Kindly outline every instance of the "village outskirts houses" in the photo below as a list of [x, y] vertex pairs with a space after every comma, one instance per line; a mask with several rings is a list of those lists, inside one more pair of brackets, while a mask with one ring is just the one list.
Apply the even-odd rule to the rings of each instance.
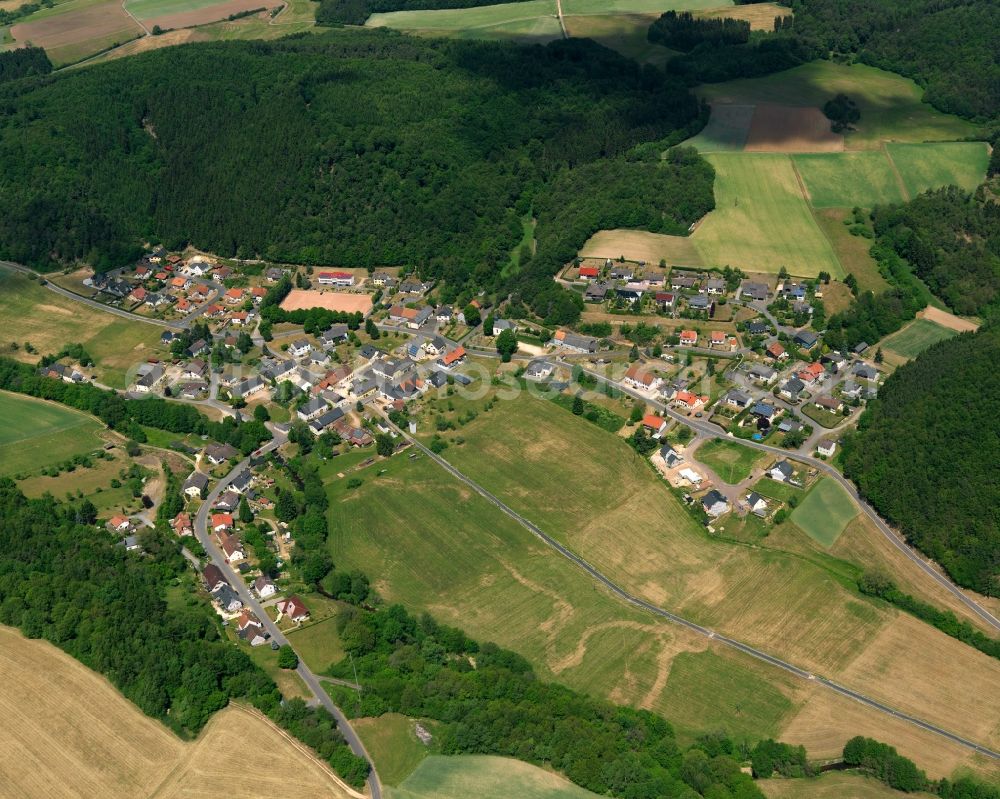
[[658, 390], [664, 381], [653, 372], [646, 370], [639, 364], [634, 364], [626, 371], [622, 382], [636, 389], [649, 392], [654, 392]]

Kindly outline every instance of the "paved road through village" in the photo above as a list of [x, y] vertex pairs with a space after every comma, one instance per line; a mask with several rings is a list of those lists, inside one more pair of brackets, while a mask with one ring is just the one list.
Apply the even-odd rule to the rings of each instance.
[[[281, 645], [289, 644], [288, 639], [270, 618], [265, 609], [252, 593], [240, 574], [228, 564], [209, 529], [208, 520], [213, 504], [235, 478], [250, 465], [250, 459], [244, 459], [224, 478], [219, 480], [199, 509], [195, 519], [194, 530], [196, 536], [213, 563], [218, 567], [243, 602], [261, 621], [273, 641]], [[381, 799], [381, 785], [373, 763], [363, 744], [343, 713], [334, 703], [322, 686], [319, 680], [300, 657], [297, 673], [312, 694], [334, 717], [341, 732], [354, 753], [366, 759], [371, 767], [368, 783], [372, 799]], [[259, 450], [260, 454], [266, 454], [276, 449], [287, 441], [287, 436], [273, 429], [274, 439]]]

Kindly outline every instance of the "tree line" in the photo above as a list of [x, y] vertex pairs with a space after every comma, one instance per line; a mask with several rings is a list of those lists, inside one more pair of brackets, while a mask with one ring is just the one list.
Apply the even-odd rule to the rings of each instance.
[[[26, 77], [46, 75], [52, 71], [53, 66], [44, 49], [39, 47], [30, 46], [6, 51], [0, 53], [0, 83], [14, 80]], [[10, 24], [4, 21], [4, 15], [18, 12], [9, 12], [0, 10], [0, 25]]]
[[856, 434], [846, 437], [843, 449], [844, 471], [882, 516], [901, 529], [907, 540], [940, 563], [955, 582], [990, 596], [1000, 596], [1000, 484], [997, 480], [996, 441], [1000, 440], [1000, 423], [990, 398], [1000, 396], [1000, 374], [995, 367], [1000, 355], [1000, 329], [993, 325], [973, 334], [966, 333], [932, 346], [890, 376], [860, 418]]
[[127, 399], [113, 390], [102, 389], [88, 383], [73, 384], [41, 376], [34, 367], [0, 356], [0, 389], [58, 402], [93, 415], [109, 427], [136, 441], [144, 442], [146, 437], [142, 427], [147, 426], [181, 434], [206, 435], [221, 443], [229, 443], [248, 455], [272, 436], [263, 423], [257, 420], [240, 421], [230, 417], [218, 422], [213, 421], [192, 406], [153, 397], [138, 399]]
[[[198, 43], [182, 51], [170, 48], [47, 79], [28, 79], [0, 85], [0, 221], [0, 256], [43, 269], [84, 260], [101, 270], [131, 262], [140, 242], [154, 240], [174, 250], [188, 243], [226, 257], [356, 267], [391, 263], [415, 267], [422, 277], [462, 289], [500, 293], [520, 288], [539, 309], [552, 308], [551, 319], [575, 318], [580, 309], [551, 279], [563, 251], [545, 247], [511, 279], [500, 274], [523, 235], [521, 220], [536, 205], [548, 207], [554, 181], [592, 164], [592, 178], [608, 177], [619, 192], [629, 187], [614, 175], [622, 157], [641, 144], [659, 152], [701, 127], [707, 114], [679, 79], [637, 64], [588, 40], [558, 41], [538, 48], [491, 42], [420, 39], [377, 30], [351, 30], [271, 42]], [[585, 241], [594, 204], [609, 185], [593, 184], [561, 215]], [[672, 205], [685, 199], [648, 193], [661, 185], [655, 179], [632, 188], [633, 200], [677, 218]], [[558, 231], [546, 232], [540, 215], [539, 237], [566, 238]]]
[[750, 25], [748, 21], [731, 18], [696, 18], [689, 12], [678, 12], [671, 10], [664, 14], [649, 27], [647, 37], [649, 41], [671, 49], [687, 52], [702, 44], [712, 46], [745, 44], [750, 39]]
[[140, 535], [144, 556], [126, 552], [111, 534], [80, 523], [79, 506], [47, 498], [28, 500], [8, 477], [0, 479], [0, 613], [0, 623], [17, 627], [29, 638], [44, 638], [109, 680], [140, 709], [185, 738], [196, 735], [214, 713], [235, 699], [248, 701], [312, 748], [350, 783], [360, 788], [368, 774], [367, 762], [352, 753], [324, 708], [308, 708], [300, 699], [283, 703], [277, 687], [243, 650], [224, 640], [218, 620], [206, 606], [167, 607], [165, 585], [183, 574], [187, 566], [177, 542], [162, 520], [156, 530], [146, 530]]

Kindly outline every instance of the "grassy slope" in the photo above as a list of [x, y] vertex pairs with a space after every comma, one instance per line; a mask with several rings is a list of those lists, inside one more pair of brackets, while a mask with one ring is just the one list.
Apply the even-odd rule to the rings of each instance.
[[717, 172], [716, 192], [716, 209], [708, 215], [691, 237], [706, 263], [718, 265], [737, 265], [747, 271], [776, 272], [783, 266], [796, 276], [815, 276], [820, 271], [826, 271], [836, 277], [844, 274], [830, 244], [812, 217], [788, 155], [755, 153], [719, 153], [707, 155]]
[[832, 479], [822, 478], [810, 491], [791, 515], [792, 521], [823, 546], [828, 547], [832, 546], [848, 524], [858, 513], [857, 507], [841, 486]]
[[556, 13], [555, 0], [530, 0], [526, 2], [474, 7], [470, 8], [421, 11], [404, 11], [374, 14], [365, 22], [368, 27], [390, 27], [395, 29], [449, 32], [482, 28], [484, 29], [503, 24], [546, 17], [554, 17]]
[[857, 101], [861, 110], [861, 119], [855, 131], [848, 134], [846, 144], [849, 149], [870, 149], [879, 147], [882, 140], [913, 142], [956, 140], [973, 135], [977, 132], [977, 126], [953, 116], [942, 113], [921, 101], [923, 91], [912, 81], [895, 74], [860, 64], [847, 66], [827, 61], [817, 61], [790, 70], [761, 78], [745, 79], [698, 87], [697, 92], [711, 101], [743, 103], [769, 103], [821, 106], [831, 97], [840, 92], [846, 93]]
[[0, 474], [8, 475], [23, 471], [34, 472], [45, 466], [64, 460], [74, 455], [93, 451], [100, 448], [102, 441], [96, 434], [104, 427], [91, 416], [65, 407], [20, 395], [0, 391], [0, 417], [4, 422], [0, 432]]
[[718, 8], [722, 6], [732, 4], [715, 0], [563, 0], [563, 13], [567, 15], [580, 14], [639, 13], [661, 12], [669, 10], [686, 11], [693, 11]]
[[748, 477], [755, 464], [763, 458], [763, 454], [755, 450], [721, 439], [715, 439], [700, 445], [696, 451], [695, 458], [715, 471], [722, 479], [731, 484], [737, 484]]
[[2, 341], [20, 343], [21, 349], [3, 353], [29, 363], [36, 363], [40, 355], [27, 353], [22, 345], [29, 341], [39, 353], [55, 353], [67, 343], [81, 343], [98, 365], [89, 371], [95, 373], [100, 381], [117, 388], [125, 388], [129, 370], [151, 357], [163, 357], [167, 352], [160, 344], [161, 329], [156, 326], [119, 317], [84, 305], [56, 294], [21, 275], [0, 269], [0, 319], [4, 320]]
[[[671, 661], [678, 652], [702, 652], [707, 643], [626, 606], [596, 588], [589, 578], [427, 459], [395, 458], [386, 465], [363, 470], [364, 484], [353, 492], [331, 474], [331, 551], [340, 568], [361, 568], [370, 573], [377, 589], [386, 599], [429, 611], [446, 623], [461, 626], [474, 636], [510, 647], [527, 656], [544, 679], [554, 679], [590, 693], [656, 709], [684, 729], [704, 729], [705, 699], [697, 671], [671, 675]], [[719, 649], [714, 662], [720, 687], [713, 697], [713, 723], [727, 728], [729, 709], [757, 701], [771, 711], [739, 722], [739, 732], [775, 734], [790, 704], [791, 687], [784, 677]], [[376, 468], [388, 469], [376, 479]], [[670, 692], [664, 690], [670, 676]]]
[[377, 718], [362, 718], [351, 722], [372, 758], [383, 785], [397, 786], [407, 778], [431, 752], [431, 748], [424, 745], [415, 734], [415, 721], [398, 713], [389, 713]]
[[[879, 292], [889, 288], [889, 284], [882, 276], [875, 261], [870, 254], [872, 240], [859, 236], [855, 236], [850, 233], [849, 226], [844, 223], [850, 212], [844, 209], [830, 209], [814, 210], [814, 218], [832, 246], [846, 274], [854, 274], [862, 291], [869, 291]], [[834, 310], [824, 297], [828, 314]]]
[[917, 144], [891, 143], [886, 146], [910, 196], [914, 196], [926, 190], [951, 184], [955, 184], [968, 191], [974, 190], [984, 179], [989, 159], [988, 146], [983, 142], [950, 142], [933, 144]]
[[772, 779], [760, 781], [757, 784], [769, 799], [871, 799], [892, 799], [902, 797], [912, 797], [916, 799], [931, 796], [925, 793], [909, 794], [894, 790], [877, 780], [858, 774], [846, 772], [831, 772], [814, 779]]
[[592, 799], [597, 795], [576, 786], [557, 775], [523, 762], [506, 758], [482, 756], [458, 756], [454, 757], [432, 756], [425, 759], [401, 786], [388, 790], [388, 799], [465, 799], [471, 795], [481, 799]]
[[914, 358], [933, 344], [955, 336], [956, 332], [923, 318], [915, 320], [899, 331], [886, 338], [883, 342], [883, 348], [899, 355], [906, 359]]
[[870, 208], [877, 204], [895, 203], [905, 201], [903, 189], [884, 151], [874, 150], [837, 153], [798, 154], [791, 157], [804, 182], [809, 195], [810, 204], [816, 208], [845, 207], [850, 208], [856, 206]]

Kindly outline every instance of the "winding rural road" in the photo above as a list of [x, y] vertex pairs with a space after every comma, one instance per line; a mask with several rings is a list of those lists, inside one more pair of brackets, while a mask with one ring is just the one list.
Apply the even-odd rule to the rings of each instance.
[[879, 701], [826, 678], [809, 672], [792, 664], [733, 638], [728, 637], [633, 595], [617, 584], [591, 564], [547, 534], [533, 523], [406, 432], [384, 417], [386, 422], [401, 436], [460, 481], [529, 531], [620, 599], [647, 612], [668, 620], [702, 636], [755, 658], [802, 679], [815, 682], [841, 695], [894, 718], [904, 721], [995, 760], [1000, 760], [1000, 753], [914, 716], [909, 715]]
[[967, 608], [995, 630], [1000, 631], [1000, 620], [948, 579], [907, 544], [879, 515], [876, 510], [863, 499], [854, 484], [826, 462], [801, 453], [731, 436], [710, 423], [689, 417], [677, 412], [664, 403], [651, 399], [632, 389], [597, 372], [584, 368], [586, 374], [634, 398], [647, 403], [673, 419], [686, 425], [705, 437], [726, 439], [735, 443], [806, 464], [838, 482], [848, 493], [886, 539], [928, 576], [962, 602]]
[[[211, 509], [218, 497], [224, 492], [235, 477], [247, 468], [251, 460], [247, 458], [238, 463], [223, 479], [219, 480], [199, 509], [194, 522], [194, 533], [212, 561], [220, 570], [243, 602], [261, 621], [273, 641], [281, 645], [290, 645], [287, 638], [270, 618], [265, 609], [252, 593], [240, 574], [229, 565], [209, 529], [208, 520]], [[373, 762], [360, 739], [342, 712], [334, 703], [322, 686], [320, 681], [300, 657], [297, 673], [318, 702], [329, 711], [336, 721], [338, 728], [355, 754], [366, 759], [371, 767], [368, 783], [372, 799], [382, 799], [381, 785]], [[275, 437], [258, 451], [262, 456], [276, 449], [287, 441], [287, 436], [274, 429]]]

